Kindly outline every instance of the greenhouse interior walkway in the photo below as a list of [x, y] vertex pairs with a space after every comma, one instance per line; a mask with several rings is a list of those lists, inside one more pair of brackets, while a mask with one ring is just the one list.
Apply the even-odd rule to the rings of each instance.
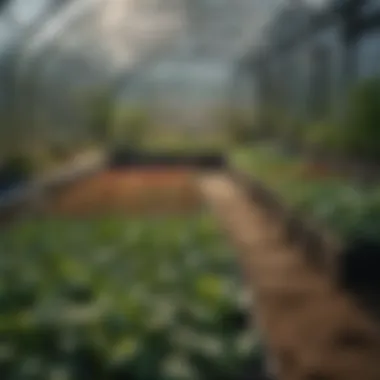
[[270, 218], [261, 205], [253, 204], [245, 191], [225, 175], [209, 173], [201, 176], [199, 183], [202, 192], [218, 216], [221, 223], [238, 248], [240, 264], [245, 275], [246, 283], [253, 291], [256, 299], [253, 325], [258, 324], [263, 331], [270, 355], [274, 359], [269, 368], [277, 379], [353, 379], [362, 378], [375, 379], [380, 378], [380, 369], [378, 365], [380, 338], [378, 327], [350, 298], [335, 287], [330, 278], [310, 266], [304, 258], [308, 256], [297, 247], [289, 246], [284, 237], [284, 226], [281, 221]]

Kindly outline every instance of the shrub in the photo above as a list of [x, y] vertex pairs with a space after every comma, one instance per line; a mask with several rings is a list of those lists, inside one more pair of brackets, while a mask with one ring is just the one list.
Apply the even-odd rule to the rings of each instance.
[[340, 131], [339, 126], [340, 125], [329, 121], [325, 121], [312, 124], [306, 127], [302, 133], [302, 141], [305, 148], [315, 151], [321, 150], [327, 152], [338, 154], [342, 153], [343, 145], [342, 137]]
[[355, 156], [372, 160], [378, 160], [380, 157], [380, 79], [369, 79], [355, 86], [349, 95], [346, 115], [343, 126], [344, 132], [341, 137], [343, 141], [345, 152], [351, 156]]

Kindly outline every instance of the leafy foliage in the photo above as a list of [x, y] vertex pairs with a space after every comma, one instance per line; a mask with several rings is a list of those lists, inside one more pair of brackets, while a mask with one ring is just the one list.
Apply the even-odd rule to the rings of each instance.
[[356, 85], [349, 94], [346, 105], [345, 114], [343, 117], [335, 115], [331, 117], [323, 122], [315, 123], [304, 128], [302, 133], [304, 142], [308, 147], [321, 148], [323, 151], [333, 153], [345, 157], [374, 161], [379, 159], [380, 145], [380, 131], [379, 127], [380, 121], [380, 80], [370, 79]]
[[248, 330], [244, 320], [245, 298], [238, 278], [233, 256], [212, 220], [203, 215], [185, 220], [180, 218], [123, 220], [115, 218], [88, 221], [68, 220], [54, 220], [26, 221], [0, 234], [0, 370], [3, 379], [154, 379], [236, 379], [254, 347], [255, 338]]
[[141, 144], [145, 136], [150, 125], [149, 114], [148, 116], [147, 111], [142, 108], [127, 106], [116, 108], [112, 124], [113, 122], [113, 132], [115, 141], [114, 142], [115, 144], [123, 146], [136, 146]]
[[312, 124], [303, 130], [302, 135], [303, 145], [307, 148], [315, 150], [322, 150], [326, 152], [335, 152], [336, 154], [340, 154], [344, 153], [344, 142], [342, 136], [342, 132], [338, 123], [326, 122], [321, 122]]
[[330, 174], [324, 172], [323, 168], [313, 168], [301, 162], [296, 158], [290, 158], [280, 154], [276, 150], [266, 146], [256, 146], [235, 152], [231, 158], [233, 164], [260, 180], [276, 192], [286, 202], [297, 210], [310, 215], [334, 230], [345, 239], [360, 235], [378, 241], [380, 237], [380, 187], [364, 188], [344, 180], [334, 177]]
[[376, 78], [371, 78], [357, 84], [352, 88], [344, 102], [340, 103], [338, 107], [332, 105], [330, 111], [319, 118], [311, 115], [311, 123], [294, 117], [289, 109], [283, 109], [272, 107], [261, 107], [257, 116], [257, 121], [272, 139], [280, 141], [284, 144], [295, 143], [304, 147], [343, 157], [371, 161], [378, 161], [380, 157], [380, 80]]
[[380, 123], [380, 80], [376, 79], [370, 79], [359, 84], [353, 89], [348, 101], [347, 116], [344, 124], [345, 132], [342, 136], [349, 151], [353, 154], [365, 157], [371, 159], [380, 159], [380, 131], [379, 127]]

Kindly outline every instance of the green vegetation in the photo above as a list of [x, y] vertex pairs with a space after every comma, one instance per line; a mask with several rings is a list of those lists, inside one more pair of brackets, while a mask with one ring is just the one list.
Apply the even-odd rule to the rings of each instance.
[[370, 160], [378, 160], [380, 156], [380, 79], [371, 79], [361, 83], [355, 87], [350, 95], [348, 103], [346, 119], [344, 123], [345, 130], [341, 137], [347, 152], [354, 156], [363, 157]]
[[[256, 123], [262, 128], [263, 134], [286, 145], [292, 145], [325, 153], [330, 155], [348, 159], [358, 159], [365, 162], [377, 162], [380, 158], [380, 79], [371, 78], [355, 85], [348, 93], [347, 98], [340, 102], [339, 106], [331, 106], [329, 111], [319, 118], [308, 115], [309, 121], [298, 119], [292, 116], [289, 110], [283, 110], [268, 106], [258, 110], [256, 117]], [[240, 130], [236, 127], [236, 131]]]
[[262, 145], [256, 144], [250, 146], [244, 145], [231, 153], [231, 159], [234, 164], [261, 181], [273, 190], [295, 209], [312, 216], [338, 233], [345, 239], [360, 235], [364, 235], [374, 240], [380, 241], [380, 186], [363, 186], [348, 179], [344, 180], [327, 172], [326, 167], [309, 165], [299, 157], [290, 157], [280, 152], [277, 146], [302, 148], [317, 153], [344, 160], [348, 159], [371, 163], [378, 162], [380, 157], [380, 79], [370, 79], [357, 84], [350, 92], [344, 105], [344, 114], [336, 109], [324, 118], [309, 125], [291, 120], [284, 114], [265, 112], [261, 109], [261, 122], [273, 144]]
[[301, 136], [301, 140], [304, 147], [312, 150], [317, 151], [321, 150], [325, 152], [334, 153], [337, 155], [342, 155], [344, 152], [344, 142], [342, 134], [340, 129], [337, 123], [327, 122], [318, 122], [310, 125], [302, 131]]
[[356, 85], [350, 92], [346, 103], [346, 107], [344, 116], [332, 116], [328, 118], [323, 122], [315, 123], [303, 128], [301, 140], [302, 139], [306, 147], [317, 149], [336, 155], [343, 157], [371, 161], [377, 161], [380, 157], [380, 133], [378, 127], [380, 123], [380, 80], [369, 79]]
[[103, 143], [108, 143], [112, 132], [110, 123], [111, 119], [112, 99], [110, 99], [110, 96], [106, 94], [100, 94], [93, 100], [92, 109], [92, 121], [90, 122], [91, 132], [91, 136], [93, 141]]
[[310, 215], [320, 222], [333, 229], [345, 239], [359, 235], [364, 235], [371, 239], [380, 240], [380, 187], [376, 186], [365, 188], [343, 179], [332, 176], [325, 172], [324, 168], [316, 168], [310, 167], [305, 163], [300, 162], [298, 158], [285, 156], [269, 145], [257, 145], [239, 149], [230, 155], [233, 164], [261, 181], [283, 198], [284, 202], [301, 212]]
[[113, 145], [119, 148], [136, 148], [148, 152], [182, 153], [205, 152], [221, 152], [229, 143], [230, 137], [227, 130], [220, 129], [216, 130], [198, 129], [191, 130], [191, 128], [187, 129], [180, 126], [161, 125], [159, 121], [153, 120], [148, 111], [142, 107], [120, 106], [114, 113], [112, 121]]
[[2, 231], [0, 238], [0, 372], [3, 379], [100, 379], [144, 379], [148, 380], [213, 379], [237, 379], [244, 365], [255, 350], [255, 338], [242, 322], [246, 308], [233, 253], [219, 233], [214, 221], [205, 214], [187, 219], [167, 218], [122, 220], [113, 217], [89, 221], [67, 220], [54, 220], [26, 221]]
[[151, 133], [143, 142], [142, 147], [145, 151], [160, 152], [185, 153], [204, 152], [210, 153], [213, 152], [217, 153], [219, 152], [223, 152], [229, 144], [229, 139], [226, 133], [218, 132], [199, 134], [191, 136], [187, 136], [179, 131], [178, 133], [157, 131]]
[[131, 147], [136, 147], [141, 145], [145, 137], [150, 131], [152, 129], [151, 122], [146, 110], [137, 107], [125, 106], [115, 110], [112, 122], [112, 131], [114, 142], [113, 144]]

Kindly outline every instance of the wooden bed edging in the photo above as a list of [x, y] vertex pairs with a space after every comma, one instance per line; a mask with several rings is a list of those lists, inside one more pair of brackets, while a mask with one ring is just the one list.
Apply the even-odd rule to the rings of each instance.
[[25, 208], [29, 208], [35, 202], [44, 197], [45, 193], [50, 193], [69, 185], [78, 180], [91, 175], [103, 169], [106, 162], [105, 157], [101, 156], [98, 160], [93, 161], [80, 165], [72, 166], [55, 171], [49, 176], [43, 179], [31, 181], [23, 185], [6, 192], [0, 196], [0, 220], [5, 219], [20, 211]]

